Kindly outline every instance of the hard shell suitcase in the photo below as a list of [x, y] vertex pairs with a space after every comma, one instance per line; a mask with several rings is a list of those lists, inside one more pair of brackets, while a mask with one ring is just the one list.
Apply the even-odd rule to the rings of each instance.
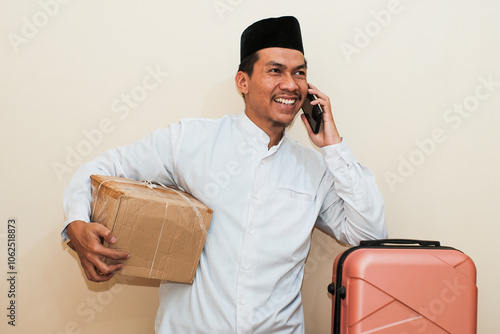
[[433, 334], [449, 333], [460, 334], [476, 334], [477, 318], [477, 302], [476, 269], [472, 260], [465, 254], [451, 247], [443, 247], [436, 241], [409, 240], [403, 239], [387, 239], [385, 240], [363, 241], [359, 246], [351, 248], [338, 255], [334, 263], [333, 280], [328, 289], [332, 295], [333, 309], [332, 330], [333, 334], [367, 334], [371, 333], [396, 334], [422, 333]]

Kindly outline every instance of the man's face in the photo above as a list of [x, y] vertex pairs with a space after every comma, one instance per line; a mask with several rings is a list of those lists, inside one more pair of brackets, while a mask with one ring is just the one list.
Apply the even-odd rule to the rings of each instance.
[[258, 51], [259, 59], [254, 66], [253, 72], [251, 77], [245, 76], [245, 85], [243, 89], [239, 86], [240, 90], [245, 94], [246, 113], [253, 122], [264, 130], [272, 128], [275, 130], [279, 130], [290, 124], [301, 107], [303, 101], [307, 92], [308, 86], [306, 76], [306, 66], [304, 55], [299, 51], [291, 49], [281, 48], [267, 48]]

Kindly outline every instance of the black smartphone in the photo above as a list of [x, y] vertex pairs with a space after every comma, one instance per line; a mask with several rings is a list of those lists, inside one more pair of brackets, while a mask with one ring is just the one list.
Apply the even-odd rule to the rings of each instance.
[[322, 119], [323, 110], [320, 104], [315, 105], [311, 105], [311, 101], [315, 100], [316, 96], [311, 94], [307, 94], [307, 95], [302, 106], [302, 109], [311, 127], [312, 130], [316, 135], [319, 131]]

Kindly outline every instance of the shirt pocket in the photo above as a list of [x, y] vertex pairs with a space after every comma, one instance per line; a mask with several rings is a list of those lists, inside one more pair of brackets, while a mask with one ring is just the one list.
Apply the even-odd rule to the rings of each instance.
[[282, 200], [288, 200], [296, 202], [296, 203], [309, 204], [313, 201], [313, 195], [309, 192], [302, 189], [290, 186], [286, 186], [280, 185], [282, 186], [278, 186], [278, 198]]

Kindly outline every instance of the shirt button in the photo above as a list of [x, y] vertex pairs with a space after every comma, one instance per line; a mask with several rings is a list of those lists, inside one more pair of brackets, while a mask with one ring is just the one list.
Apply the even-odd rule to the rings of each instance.
[[246, 302], [246, 300], [245, 299], [241, 299], [240, 302], [243, 306]]
[[242, 267], [246, 270], [248, 270], [250, 267], [250, 265], [247, 264]]
[[255, 198], [258, 199], [262, 198], [261, 197], [261, 195], [259, 194], [255, 194]]
[[254, 234], [254, 230], [253, 227], [250, 227], [248, 231], [249, 234], [252, 235]]
[[344, 155], [345, 157], [346, 153], [345, 151], [341, 151], [340, 153], [343, 157]]

